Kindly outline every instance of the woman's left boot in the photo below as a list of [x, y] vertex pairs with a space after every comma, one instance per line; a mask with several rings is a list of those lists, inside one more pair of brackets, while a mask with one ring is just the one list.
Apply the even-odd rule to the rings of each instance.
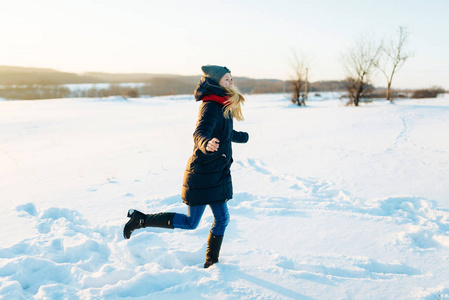
[[207, 248], [206, 255], [206, 259], [204, 264], [204, 268], [208, 268], [214, 264], [218, 262], [219, 254], [221, 247], [223, 239], [223, 236], [216, 236], [210, 232], [209, 235], [207, 243], [208, 243]]
[[124, 226], [123, 234], [125, 239], [129, 239], [133, 231], [137, 229], [148, 227], [156, 227], [173, 229], [173, 220], [175, 213], [166, 212], [162, 213], [152, 214], [145, 214], [139, 211], [130, 208], [127, 215], [130, 219]]

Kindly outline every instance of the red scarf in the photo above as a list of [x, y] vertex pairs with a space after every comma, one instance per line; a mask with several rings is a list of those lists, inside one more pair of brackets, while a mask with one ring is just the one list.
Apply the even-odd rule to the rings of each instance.
[[203, 96], [202, 100], [205, 101], [213, 101], [219, 103], [224, 106], [228, 105], [229, 103], [228, 101], [230, 97], [228, 96], [223, 97], [212, 94], [208, 95]]

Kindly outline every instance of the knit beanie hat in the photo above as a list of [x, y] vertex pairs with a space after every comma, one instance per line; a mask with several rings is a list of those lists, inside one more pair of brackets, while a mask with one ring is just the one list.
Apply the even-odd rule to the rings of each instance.
[[206, 65], [201, 67], [205, 77], [209, 78], [218, 83], [221, 79], [226, 73], [231, 73], [231, 72], [227, 67], [214, 65]]

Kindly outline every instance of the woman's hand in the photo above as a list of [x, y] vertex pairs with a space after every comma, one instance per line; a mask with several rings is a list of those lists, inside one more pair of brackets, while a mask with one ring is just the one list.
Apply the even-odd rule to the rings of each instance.
[[213, 138], [207, 143], [206, 147], [206, 151], [210, 152], [214, 152], [218, 150], [219, 146], [219, 140], [217, 138]]

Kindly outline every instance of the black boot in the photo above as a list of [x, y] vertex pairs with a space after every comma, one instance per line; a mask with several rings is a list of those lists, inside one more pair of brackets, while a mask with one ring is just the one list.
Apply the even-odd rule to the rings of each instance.
[[218, 262], [219, 254], [223, 239], [223, 236], [216, 236], [210, 232], [209, 235], [207, 243], [208, 243], [207, 248], [206, 255], [206, 259], [204, 264], [204, 268], [207, 268]]
[[129, 239], [133, 230], [148, 227], [155, 227], [168, 228], [173, 229], [173, 218], [175, 213], [168, 213], [148, 214], [144, 214], [141, 212], [130, 208], [127, 215], [130, 219], [124, 226], [123, 234], [125, 239]]

